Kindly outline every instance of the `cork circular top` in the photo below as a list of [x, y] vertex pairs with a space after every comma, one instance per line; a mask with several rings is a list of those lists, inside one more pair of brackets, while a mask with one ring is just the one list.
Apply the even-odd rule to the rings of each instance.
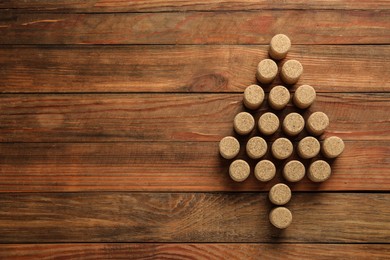
[[267, 160], [262, 160], [256, 164], [254, 171], [255, 177], [260, 181], [265, 182], [269, 181], [274, 178], [274, 177], [276, 173], [276, 168], [274, 164], [271, 161]]
[[301, 85], [301, 86], [297, 88], [293, 96], [293, 101], [295, 105], [299, 108], [304, 109], [309, 107], [315, 100], [316, 96], [316, 92], [312, 86], [308, 85]]
[[277, 34], [272, 38], [270, 43], [269, 54], [273, 59], [278, 60], [285, 58], [287, 54], [291, 47], [291, 42], [289, 38], [286, 35], [282, 34]]
[[316, 182], [322, 182], [326, 180], [330, 177], [331, 173], [331, 168], [329, 164], [325, 161], [321, 160], [317, 160], [310, 165], [308, 172], [308, 177], [311, 181]]
[[264, 92], [262, 88], [260, 86], [256, 85], [251, 85], [247, 87], [244, 92], [244, 96], [243, 100], [245, 107], [247, 107], [249, 109], [258, 109], [261, 105], [264, 99]]
[[294, 84], [298, 81], [300, 77], [303, 72], [303, 67], [299, 61], [295, 60], [289, 60], [283, 64], [281, 72], [281, 77], [284, 83], [285, 82], [287, 84]]
[[261, 61], [260, 61], [257, 67], [256, 76], [256, 77], [260, 83], [266, 84], [271, 83], [275, 78], [278, 72], [278, 67], [276, 63], [273, 60], [269, 59], [265, 59]]
[[269, 219], [272, 225], [276, 227], [276, 228], [283, 229], [287, 228], [292, 222], [292, 213], [285, 207], [277, 207], [271, 211], [269, 215]]
[[256, 136], [248, 140], [246, 147], [246, 151], [249, 157], [253, 159], [258, 159], [264, 156], [267, 151], [267, 143], [263, 138]]
[[329, 123], [329, 119], [327, 115], [325, 113], [321, 112], [316, 112], [312, 114], [311, 114], [307, 120], [306, 124], [306, 128], [309, 133], [316, 136], [323, 134], [326, 128], [328, 127]]
[[298, 149], [298, 153], [301, 158], [306, 159], [312, 158], [318, 155], [318, 154], [320, 150], [320, 145], [319, 141], [315, 138], [310, 136], [308, 136], [299, 141], [297, 149]]
[[305, 121], [303, 117], [299, 114], [294, 112], [289, 114], [284, 118], [282, 126], [285, 133], [288, 135], [292, 136], [297, 135], [304, 129]]
[[237, 182], [241, 182], [247, 179], [250, 173], [250, 167], [248, 163], [243, 160], [239, 159], [234, 161], [230, 164], [229, 170], [229, 174], [232, 179]]
[[269, 194], [269, 198], [272, 203], [276, 205], [283, 205], [289, 202], [291, 198], [291, 191], [289, 187], [286, 184], [278, 183], [271, 188]]
[[324, 140], [322, 146], [322, 152], [325, 157], [330, 158], [335, 158], [339, 156], [343, 151], [345, 147], [343, 140], [341, 138], [334, 136], [330, 137], [329, 137]]
[[272, 145], [271, 150], [274, 157], [282, 160], [287, 158], [292, 154], [293, 150], [293, 146], [291, 142], [291, 141], [286, 138], [277, 138]]
[[219, 150], [222, 157], [226, 159], [231, 159], [238, 155], [240, 149], [240, 145], [237, 139], [231, 136], [227, 136], [222, 139], [221, 140], [219, 143]]
[[274, 113], [268, 112], [266, 113], [265, 113], [259, 118], [258, 125], [259, 130], [262, 134], [266, 135], [270, 135], [275, 133], [279, 127], [280, 121], [279, 123], [279, 119]]
[[286, 180], [292, 182], [297, 182], [303, 179], [303, 178], [305, 174], [305, 167], [300, 161], [296, 160], [292, 160], [285, 164], [285, 165], [283, 169], [283, 175]]
[[270, 106], [274, 109], [279, 110], [283, 109], [288, 103], [290, 99], [290, 93], [287, 88], [284, 87], [279, 85], [272, 88], [269, 94], [269, 102]]
[[253, 129], [255, 124], [255, 121], [252, 115], [246, 112], [241, 112], [235, 116], [234, 121], [234, 129], [238, 134], [243, 135], [249, 134]]

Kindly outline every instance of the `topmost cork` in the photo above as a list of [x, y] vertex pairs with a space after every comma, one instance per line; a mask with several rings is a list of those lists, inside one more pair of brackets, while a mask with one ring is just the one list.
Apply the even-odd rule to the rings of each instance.
[[280, 60], [286, 57], [287, 53], [289, 50], [291, 46], [291, 42], [289, 38], [286, 35], [282, 34], [276, 34], [272, 39], [270, 43], [269, 53], [270, 57], [276, 60]]

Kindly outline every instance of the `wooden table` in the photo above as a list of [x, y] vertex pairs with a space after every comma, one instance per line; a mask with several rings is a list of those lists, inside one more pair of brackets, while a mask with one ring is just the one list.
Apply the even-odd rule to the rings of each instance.
[[[304, 259], [389, 259], [390, 248], [390, 1], [347, 0], [323, 1], [268, 1], [262, 0], [126, 1], [116, 0], [58, 1], [37, 0], [33, 1], [0, 1], [0, 12], [0, 258], [133, 258], [254, 259], [265, 258]], [[337, 135], [345, 140], [346, 150], [332, 165], [333, 175], [327, 182], [317, 186], [306, 179], [293, 186], [293, 197], [288, 206], [294, 216], [293, 225], [279, 232], [268, 223], [268, 212], [272, 208], [266, 194], [272, 185], [283, 180], [279, 177], [264, 185], [251, 176], [243, 183], [234, 183], [227, 175], [228, 162], [218, 156], [218, 141], [231, 133], [233, 116], [244, 109], [241, 102], [243, 89], [254, 82], [257, 63], [267, 56], [267, 45], [275, 33], [286, 33], [294, 43], [287, 58], [300, 60], [305, 68], [299, 84], [312, 84], [318, 92], [318, 99], [308, 112], [323, 111], [328, 114], [331, 124], [323, 137]], [[268, 108], [265, 104], [256, 116]]]

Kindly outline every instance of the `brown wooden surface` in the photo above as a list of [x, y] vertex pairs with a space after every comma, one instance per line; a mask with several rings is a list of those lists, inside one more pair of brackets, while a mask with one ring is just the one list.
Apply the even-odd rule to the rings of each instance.
[[202, 259], [207, 260], [211, 258], [223, 260], [228, 259], [252, 259], [257, 260], [259, 257], [269, 259], [293, 259], [300, 260], [304, 258], [314, 258], [319, 260], [332, 258], [355, 259], [357, 255], [362, 259], [387, 259], [390, 252], [390, 248], [388, 245], [362, 244], [258, 244], [209, 244], [205, 243], [199, 244], [189, 244], [149, 243], [145, 244], [127, 243], [114, 244], [110, 243], [102, 244], [97, 243], [93, 244], [6, 244], [0, 245], [0, 257], [7, 258], [30, 259], [36, 259], [43, 260], [55, 258], [98, 259], [109, 259], [113, 258], [118, 259], [185, 259]]
[[[208, 45], [172, 46], [167, 45], [129, 46], [43, 46], [37, 46], [9, 46], [0, 48], [1, 65], [0, 76], [0, 92], [26, 93], [43, 92], [199, 92], [242, 92], [245, 87], [256, 82], [254, 74], [258, 61], [267, 57], [267, 46], [263, 45], [231, 45], [212, 46]], [[388, 45], [347, 45], [343, 46], [335, 45], [294, 45], [287, 56], [292, 59], [297, 59], [304, 65], [304, 72], [298, 84], [312, 84], [318, 92], [382, 92], [390, 90], [390, 62], [390, 49]], [[279, 84], [281, 80], [277, 79], [273, 84]]]
[[[0, 133], [0, 140], [4, 142], [103, 142], [126, 141], [218, 141], [225, 136], [234, 134], [232, 125], [234, 117], [237, 113], [244, 110], [242, 103], [242, 94], [106, 94], [102, 95], [88, 94], [69, 94], [65, 95], [43, 94], [35, 95], [0, 95], [1, 124]], [[316, 111], [323, 111], [328, 115], [331, 123], [324, 136], [336, 135], [348, 140], [390, 140], [390, 93], [371, 94], [330, 93], [328, 94], [318, 94], [315, 104], [302, 114], [306, 116]], [[268, 109], [266, 101], [262, 108], [254, 114], [256, 119]], [[288, 111], [295, 111], [293, 107], [277, 113], [283, 118]]]
[[[0, 162], [2, 166], [0, 170], [0, 192], [43, 192], [92, 191], [267, 191], [275, 184], [284, 180], [280, 177], [281, 164], [279, 161], [278, 177], [269, 183], [262, 183], [256, 180], [252, 174], [244, 183], [237, 183], [228, 178], [228, 171], [229, 161], [223, 159], [218, 155], [218, 142], [127, 142], [125, 143], [30, 143], [0, 144]], [[291, 186], [294, 191], [342, 191], [346, 190], [385, 191], [390, 188], [390, 141], [347, 141], [345, 153], [332, 163], [333, 177], [321, 184], [316, 184], [306, 179]], [[252, 171], [255, 163], [251, 161]]]
[[388, 29], [390, 25], [390, 10], [365, 11], [335, 10], [328, 11], [320, 10], [263, 10], [249, 12], [237, 11], [231, 13], [227, 12], [186, 12], [182, 13], [174, 12], [155, 13], [79, 14], [26, 13], [26, 14], [10, 11], [0, 11], [0, 44], [268, 44], [272, 36], [281, 31], [282, 27], [284, 33], [290, 35], [294, 44], [390, 44], [390, 33]]
[[306, 242], [325, 243], [329, 242], [350, 243], [387, 243], [390, 238], [390, 206], [390, 194], [383, 193], [371, 194], [347, 193], [295, 193], [288, 206], [294, 214], [293, 223], [287, 230], [281, 231], [269, 225], [268, 212], [271, 207], [267, 193], [218, 193], [116, 193], [99, 193], [3, 194], [0, 198], [0, 225], [1, 233], [0, 242], [26, 243], [61, 242], [232, 242], [240, 243], [247, 242]]
[[[129, 1], [119, 0], [21, 1], [7, 0], [0, 3], [0, 259], [102, 258], [151, 259], [155, 258], [200, 259], [301, 259], [386, 259], [390, 253], [390, 113], [390, 64], [390, 1], [343, 0], [321, 1], [211, 0]], [[267, 55], [267, 44], [275, 33], [286, 33], [294, 42], [287, 59], [298, 59], [304, 65], [304, 73], [298, 84], [313, 84], [319, 96], [309, 111], [323, 111], [329, 115], [330, 125], [324, 136], [337, 135], [345, 140], [346, 148], [341, 157], [331, 162], [333, 173], [328, 181], [319, 185], [305, 179], [292, 186], [293, 197], [287, 206], [293, 212], [293, 225], [283, 232], [274, 229], [266, 219], [271, 207], [266, 193], [273, 184], [283, 181], [280, 175], [281, 162], [277, 162], [279, 176], [270, 183], [259, 183], [252, 174], [245, 183], [233, 183], [226, 174], [229, 163], [218, 155], [218, 140], [232, 133], [232, 118], [242, 109], [242, 92], [247, 85], [255, 83], [256, 64]], [[265, 105], [255, 114], [256, 118], [269, 108]], [[290, 106], [280, 116], [295, 110]], [[271, 86], [281, 83], [277, 78]], [[303, 135], [293, 139], [295, 144]], [[272, 141], [279, 133], [267, 140]]]
[[334, 0], [330, 1], [318, 0], [307, 1], [301, 0], [284, 0], [282, 5], [279, 0], [196, 0], [192, 1], [180, 0], [158, 1], [142, 0], [133, 1], [119, 0], [88, 0], [84, 1], [76, 0], [59, 0], [54, 2], [49, 0], [19, 1], [4, 0], [0, 4], [0, 8], [7, 8], [33, 11], [40, 12], [50, 11], [85, 12], [150, 12], [173, 11], [189, 11], [193, 10], [212, 11], [244, 10], [271, 9], [339, 9], [344, 10], [353, 9], [351, 10], [361, 9], [365, 10], [370, 9], [390, 9], [390, 4], [388, 0], [380, 0], [375, 2], [368, 0]]

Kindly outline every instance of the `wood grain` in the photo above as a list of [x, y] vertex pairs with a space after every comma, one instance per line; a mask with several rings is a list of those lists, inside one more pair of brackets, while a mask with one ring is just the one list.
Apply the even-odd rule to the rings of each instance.
[[[251, 46], [203, 45], [169, 46], [152, 45], [148, 46], [6, 46], [0, 47], [0, 92], [24, 93], [43, 92], [63, 93], [68, 92], [217, 92], [241, 92], [247, 86], [256, 82], [255, 75], [258, 62], [267, 57], [268, 46], [263, 45]], [[294, 45], [287, 58], [300, 60], [304, 67], [304, 72], [298, 84], [312, 84], [318, 92], [384, 92], [390, 90], [390, 62], [390, 47], [379, 45], [375, 46], [357, 45], [336, 46], [328, 45]], [[280, 84], [278, 77], [273, 84]]]
[[0, 245], [0, 257], [8, 259], [37, 259], [41, 260], [57, 258], [88, 259], [109, 259], [113, 258], [118, 259], [194, 259], [219, 259], [223, 260], [228, 259], [236, 260], [247, 259], [259, 259], [259, 257], [270, 259], [292, 259], [300, 260], [304, 258], [322, 260], [333, 258], [354, 259], [358, 256], [362, 259], [387, 259], [390, 252], [390, 246], [381, 244], [203, 244], [188, 244], [146, 243], [120, 243], [116, 244], [108, 243], [104, 244], [98, 243], [92, 244], [4, 244]]
[[81, 14], [23, 14], [12, 11], [0, 11], [0, 44], [268, 44], [272, 36], [280, 32], [290, 35], [294, 44], [390, 44], [390, 31], [389, 10], [369, 11], [353, 11], [337, 10], [327, 11], [305, 10], [263, 10], [265, 11], [242, 12], [213, 12], [153, 13]]
[[[277, 167], [277, 177], [269, 183], [261, 183], [254, 178], [253, 173], [255, 161], [249, 160], [252, 168], [252, 174], [244, 183], [233, 182], [228, 175], [229, 162], [218, 155], [218, 142], [129, 142], [124, 143], [20, 143], [0, 144], [0, 192], [36, 192], [95, 191], [225, 191], [267, 191], [275, 184], [283, 181], [281, 175], [283, 162], [274, 160]], [[306, 178], [290, 187], [295, 191], [390, 191], [390, 141], [347, 141], [344, 153], [332, 163], [332, 178], [321, 184], [316, 184]], [[248, 159], [244, 154], [244, 148], [238, 158]]]
[[[323, 243], [328, 242], [353, 243], [388, 243], [390, 238], [390, 225], [388, 221], [390, 214], [390, 194], [327, 193], [314, 193], [294, 194], [288, 206], [293, 214], [293, 224], [281, 233], [270, 225], [267, 216], [271, 206], [268, 201], [267, 194], [252, 193], [234, 194], [202, 193], [109, 193], [2, 194], [0, 198], [0, 242], [14, 243], [75, 242], [195, 242], [234, 242], [238, 243], [249, 242], [304, 242]], [[373, 215], [372, 212], [381, 212]]]
[[89, 0], [85, 1], [75, 0], [60, 0], [55, 2], [48, 0], [20, 1], [4, 0], [0, 3], [0, 8], [6, 8], [19, 9], [33, 11], [56, 12], [60, 11], [75, 12], [147, 12], [178, 11], [191, 11], [195, 10], [214, 11], [243, 10], [272, 9], [361, 9], [365, 10], [370, 9], [390, 9], [390, 3], [384, 0], [380, 1], [359, 0], [334, 0], [330, 1], [316, 0], [308, 1], [284, 0], [282, 5], [278, 0], [269, 1], [265, 0], [199, 0], [191, 1], [179, 0], [159, 1], [139, 0], [135, 1], [115, 0]]
[[[232, 124], [235, 115], [239, 112], [244, 110], [242, 103], [242, 94], [119, 94], [102, 95], [88, 94], [68, 94], [64, 95], [46, 94], [34, 95], [0, 95], [0, 142], [108, 142], [133, 141], [218, 141], [225, 136], [234, 134]], [[348, 140], [390, 140], [390, 117], [388, 112], [390, 104], [390, 93], [366, 94], [329, 93], [331, 94], [318, 94], [315, 104], [308, 110], [303, 113], [304, 117], [315, 111], [322, 111], [328, 114], [331, 123], [324, 136], [336, 135]], [[265, 101], [264, 106], [254, 114], [256, 119], [265, 111], [269, 111]], [[296, 111], [292, 106], [277, 114], [282, 118], [288, 111]]]

